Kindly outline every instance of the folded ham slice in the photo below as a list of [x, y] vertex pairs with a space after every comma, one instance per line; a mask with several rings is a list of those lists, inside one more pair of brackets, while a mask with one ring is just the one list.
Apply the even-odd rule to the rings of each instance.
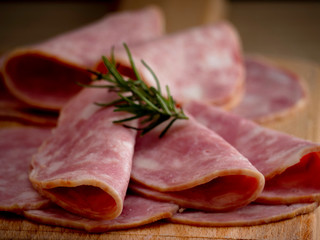
[[241, 153], [265, 176], [266, 180], [265, 188], [257, 200], [259, 202], [275, 204], [281, 203], [284, 204], [306, 202], [320, 201], [320, 175], [318, 174], [320, 170], [320, 144], [302, 139], [260, 126], [251, 121], [202, 103], [191, 102], [185, 106], [186, 110], [190, 112], [197, 120], [221, 136]]
[[[182, 32], [164, 36], [153, 41], [149, 41], [140, 45], [132, 46], [130, 50], [132, 54], [138, 70], [148, 85], [155, 85], [154, 78], [139, 60], [144, 60], [156, 74], [163, 88], [168, 85], [173, 96], [179, 102], [189, 101], [191, 99], [196, 99], [201, 100], [229, 108], [237, 104], [242, 95], [244, 80], [244, 68], [242, 60], [242, 55], [239, 37], [235, 29], [229, 24], [225, 22], [189, 29]], [[116, 61], [120, 64], [119, 71], [130, 76], [130, 63], [126, 53], [121, 47], [115, 54]], [[104, 67], [101, 63], [97, 68], [102, 72]]]
[[177, 121], [162, 138], [158, 138], [162, 125], [142, 137], [138, 137], [135, 148], [131, 178], [133, 180], [141, 185], [132, 184], [131, 189], [152, 198], [175, 202], [181, 206], [186, 207], [215, 211], [223, 211], [233, 209], [247, 204], [256, 199], [263, 189], [264, 183], [264, 176], [256, 170], [246, 158], [219, 136], [190, 117], [190, 120], [185, 120]]
[[[20, 123], [36, 125], [50, 126], [52, 127], [56, 125], [57, 119], [57, 114], [50, 112], [45, 112], [33, 109], [27, 104], [21, 101], [11, 94], [5, 85], [3, 75], [0, 71], [0, 120], [11, 121], [15, 121]], [[0, 57], [0, 66], [1, 66], [4, 58]]]
[[57, 113], [49, 112], [45, 112], [34, 109], [28, 105], [18, 99], [11, 94], [6, 87], [3, 81], [2, 75], [0, 72], [0, 120], [9, 121], [14, 121], [20, 123], [31, 125], [44, 126], [52, 127], [56, 125], [57, 121], [58, 115]]
[[275, 66], [261, 59], [249, 57], [245, 58], [246, 76], [246, 91], [242, 100], [232, 111], [241, 116], [261, 123], [281, 118], [294, 111], [302, 107], [306, 104], [307, 98], [306, 86], [304, 86], [302, 79], [295, 74], [287, 70]]
[[138, 42], [142, 42], [160, 36], [163, 32], [163, 18], [161, 12], [156, 7], [149, 7], [141, 10], [117, 13], [107, 16], [96, 22], [76, 30], [61, 35], [42, 43], [12, 51], [6, 57], [2, 71], [5, 78], [6, 84], [12, 93], [20, 99], [36, 107], [56, 110], [60, 109], [67, 100], [81, 89], [74, 81], [86, 83], [90, 81], [90, 76], [86, 69], [93, 67], [103, 54], [109, 54], [113, 45], [120, 45], [124, 42], [130, 45]]
[[88, 218], [105, 219], [113, 219], [120, 215], [129, 180], [136, 132], [111, 122], [129, 115], [125, 113], [113, 112], [113, 107], [103, 108], [96, 106], [92, 102], [101, 102], [113, 100], [115, 95], [97, 88], [89, 88], [83, 90], [62, 109], [61, 118], [52, 135], [47, 139], [33, 158], [30, 179], [33, 185], [40, 193], [65, 209]]
[[212, 213], [196, 211], [186, 211], [181, 213], [177, 213], [173, 215], [170, 219], [171, 222], [199, 226], [221, 227], [244, 226], [250, 226], [275, 222], [295, 217], [299, 215], [306, 214], [315, 210], [318, 205], [317, 203], [297, 203], [299, 204], [285, 205], [272, 205], [250, 204], [242, 208], [233, 211], [220, 213]]
[[32, 156], [41, 144], [50, 134], [51, 130], [46, 128], [24, 127], [16, 127], [12, 128], [0, 128], [0, 162], [1, 166], [0, 171], [1, 178], [0, 183], [0, 211], [7, 211], [20, 213], [24, 210], [40, 208], [48, 204], [48, 200], [40, 196], [36, 190], [35, 191], [28, 179], [29, 169]]
[[58, 207], [52, 207], [39, 210], [35, 210], [25, 211], [24, 214], [27, 218], [40, 223], [86, 230], [89, 232], [104, 232], [113, 230], [128, 229], [148, 224], [162, 219], [171, 217], [178, 210], [178, 206], [172, 203], [168, 203], [158, 202], [132, 195], [127, 195], [124, 202], [124, 207], [121, 215], [115, 219], [111, 220], [97, 220], [87, 219], [70, 213]]

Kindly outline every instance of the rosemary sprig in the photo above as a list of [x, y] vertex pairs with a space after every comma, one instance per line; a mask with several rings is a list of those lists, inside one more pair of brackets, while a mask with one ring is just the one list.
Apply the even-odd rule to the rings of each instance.
[[[126, 127], [138, 130], [141, 130], [141, 135], [144, 135], [165, 121], [169, 121], [169, 122], [159, 135], [160, 139], [164, 135], [176, 120], [181, 119], [189, 119], [184, 113], [182, 108], [177, 107], [175, 102], [170, 93], [169, 87], [166, 85], [166, 93], [167, 97], [163, 97], [159, 81], [152, 69], [142, 60], [141, 61], [143, 65], [147, 68], [154, 78], [156, 82], [156, 88], [147, 86], [143, 81], [136, 67], [129, 49], [127, 45], [123, 44], [129, 58], [130, 64], [136, 79], [127, 78], [126, 80], [118, 71], [114, 58], [113, 50], [111, 60], [110, 60], [103, 56], [102, 59], [108, 71], [107, 75], [99, 72], [89, 71], [96, 76], [96, 80], [104, 80], [109, 83], [105, 85], [84, 85], [88, 87], [108, 88], [110, 91], [117, 92], [119, 99], [106, 103], [94, 103], [103, 107], [113, 106], [115, 107], [114, 111], [119, 112], [127, 112], [132, 114], [134, 116], [114, 121], [114, 123], [121, 123]], [[141, 123], [143, 127], [138, 128], [124, 124], [122, 123], [141, 118]]]

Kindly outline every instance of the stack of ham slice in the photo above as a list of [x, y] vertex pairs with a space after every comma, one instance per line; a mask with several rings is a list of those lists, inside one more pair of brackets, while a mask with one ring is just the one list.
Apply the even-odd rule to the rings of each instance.
[[206, 128], [190, 117], [189, 120], [176, 123], [169, 131], [168, 135], [159, 139], [159, 129], [155, 130], [143, 137], [137, 139], [133, 162], [132, 179], [141, 185], [132, 184], [131, 188], [136, 191], [146, 196], [157, 199], [175, 202], [181, 206], [212, 211], [225, 211], [234, 209], [246, 205], [256, 199], [261, 192], [264, 186], [264, 179], [260, 172], [255, 169], [247, 159], [243, 157], [240, 153], [214, 132]]
[[244, 118], [225, 112], [213, 107], [199, 103], [193, 102], [186, 106], [186, 109], [201, 123], [217, 133], [233, 146], [255, 166], [266, 178], [266, 185], [263, 191], [257, 200], [258, 202], [287, 204], [301, 202], [311, 202], [320, 200], [320, 177], [316, 173], [320, 171], [320, 144], [301, 139], [276, 131], [262, 127]]
[[4, 79], [0, 71], [0, 120], [12, 121], [13, 120], [18, 122], [27, 124], [36, 125], [50, 126], [52, 127], [56, 125], [57, 119], [57, 113], [45, 112], [38, 110], [33, 109], [27, 104], [13, 96], [8, 90], [4, 83]]
[[47, 199], [40, 196], [28, 180], [28, 176], [31, 157], [36, 151], [39, 146], [51, 133], [51, 129], [46, 128], [28, 127], [13, 127], [15, 128], [0, 129], [0, 142], [1, 156], [0, 154], [1, 174], [3, 177], [0, 182], [0, 211], [8, 211], [23, 215], [38, 222], [82, 229], [89, 231], [100, 232], [115, 229], [126, 229], [150, 223], [163, 218], [167, 218], [177, 211], [178, 206], [174, 204], [157, 202], [132, 195], [127, 195], [124, 201], [124, 207], [120, 216], [113, 220], [95, 220], [83, 218], [72, 214], [56, 206]]
[[34, 107], [46, 109], [58, 110], [76, 93], [81, 89], [75, 82], [89, 83], [90, 79], [90, 75], [87, 71], [88, 68], [92, 68], [101, 58], [102, 55], [109, 54], [112, 46], [122, 45], [123, 41], [130, 45], [146, 41], [160, 36], [163, 32], [163, 16], [159, 9], [154, 7], [149, 7], [138, 11], [126, 12], [106, 16], [106, 17], [85, 27], [61, 35], [42, 43], [18, 49], [9, 53], [5, 57], [2, 69], [6, 84], [12, 93], [18, 98]]
[[[251, 121], [202, 103], [196, 102], [192, 102], [184, 106], [186, 110], [201, 123], [221, 136], [247, 158], [265, 177], [266, 183], [263, 191], [255, 201], [260, 204], [250, 204], [242, 208], [232, 211], [221, 213], [212, 213], [200, 211], [187, 211], [175, 214], [170, 220], [174, 222], [202, 226], [241, 226], [265, 223], [293, 217], [299, 214], [307, 213], [313, 210], [317, 207], [320, 200], [320, 190], [319, 177], [317, 173], [320, 169], [320, 145], [269, 129], [260, 126]], [[269, 205], [263, 205], [264, 202]]]
[[[132, 228], [166, 218], [173, 222], [205, 226], [239, 226], [266, 223], [296, 216], [314, 210], [320, 201], [320, 180], [317, 173], [320, 169], [320, 145], [265, 128], [249, 120], [273, 119], [289, 109], [302, 105], [307, 97], [298, 76], [256, 60], [243, 61], [239, 36], [231, 24], [223, 22], [204, 26], [165, 36], [161, 36], [163, 30], [161, 12], [156, 8], [152, 7], [136, 11], [110, 15], [98, 22], [32, 47], [18, 50], [7, 54], [2, 69], [4, 81], [9, 90], [26, 105], [42, 109], [61, 110], [55, 129], [31, 128], [0, 129], [1, 164], [5, 165], [9, 177], [0, 181], [0, 210], [19, 213], [36, 222], [80, 229], [93, 232]], [[116, 45], [115, 58], [123, 75], [132, 76], [132, 70], [126, 53], [121, 46], [123, 42], [127, 43], [142, 79], [149, 85], [155, 85], [152, 76], [139, 60], [143, 59], [158, 76], [162, 88], [168, 85], [174, 98], [184, 107], [189, 119], [175, 122], [163, 138], [157, 138], [163, 126], [159, 126], [144, 136], [138, 136], [135, 131], [111, 122], [131, 116], [126, 113], [113, 111], [113, 107], [100, 108], [94, 102], [111, 102], [117, 94], [96, 88], [80, 89], [74, 82], [89, 82], [91, 77], [85, 68], [95, 68], [105, 71], [99, 58], [103, 55], [110, 56], [111, 47]], [[257, 97], [266, 104], [265, 111], [248, 116], [248, 108], [254, 108], [251, 101]], [[271, 82], [273, 88], [282, 89], [280, 93], [258, 92]], [[284, 89], [289, 89], [294, 97], [278, 99]], [[137, 128], [139, 121], [133, 121], [130, 125]], [[233, 108], [233, 113], [222, 110]], [[11, 98], [4, 94], [2, 100]], [[20, 175], [16, 182], [15, 175]]]
[[[36, 138], [38, 129], [27, 131], [23, 128], [9, 131], [5, 130], [2, 137], [4, 145], [2, 149], [1, 163], [11, 164], [12, 174], [21, 175], [21, 181], [3, 182], [1, 198], [1, 210], [22, 213], [33, 220], [38, 213], [26, 211], [33, 209], [46, 215], [52, 209], [56, 209], [56, 216], [68, 216], [69, 220], [62, 220], [61, 226], [81, 228], [91, 231], [105, 231], [111, 229], [120, 229], [134, 227], [168, 217], [177, 211], [177, 205], [169, 203], [161, 203], [135, 196], [125, 196], [130, 174], [135, 132], [119, 126], [114, 127], [112, 120], [122, 115], [113, 113], [111, 108], [104, 111], [92, 104], [94, 100], [107, 100], [105, 93], [88, 89], [64, 107], [65, 103], [80, 89], [74, 82], [90, 79], [86, 69], [91, 67], [100, 59], [103, 54], [109, 54], [112, 46], [120, 45], [124, 42], [130, 45], [158, 37], [164, 32], [162, 13], [156, 7], [149, 7], [138, 11], [114, 14], [88, 26], [60, 36], [43, 43], [9, 53], [6, 57], [2, 70], [6, 85], [2, 96], [3, 104], [6, 108], [3, 115], [8, 118], [12, 105], [7, 104], [9, 100], [17, 102], [23, 106], [56, 110], [64, 106], [57, 128], [53, 130], [53, 134], [48, 134], [33, 146], [25, 146], [26, 151], [22, 151], [19, 160], [11, 153], [18, 150], [19, 143], [22, 147], [27, 139]], [[104, 218], [103, 221], [83, 219], [81, 224], [78, 216], [60, 209], [51, 203], [47, 207], [49, 200], [40, 196], [32, 187], [27, 179], [31, 157], [35, 152], [43, 141], [41, 149], [34, 158], [30, 178], [35, 187], [42, 194], [73, 212], [80, 213], [93, 218]], [[20, 189], [20, 195], [12, 194], [6, 190], [10, 184], [12, 191]], [[33, 116], [26, 116], [26, 120], [38, 125]], [[21, 100], [9, 95], [7, 87]], [[4, 143], [7, 138], [11, 144], [17, 144], [12, 147]], [[40, 203], [35, 204], [30, 200], [32, 196]], [[21, 121], [24, 115], [14, 115]], [[47, 219], [44, 215], [40, 221], [46, 223]], [[73, 157], [83, 160], [78, 162], [73, 161]], [[116, 221], [104, 219], [118, 217]], [[100, 134], [100, 142], [94, 138]], [[18, 167], [22, 160], [25, 164]], [[94, 160], [98, 165], [89, 163]], [[68, 164], [66, 156], [70, 156]], [[20, 140], [15, 142], [12, 137]], [[76, 208], [74, 201], [79, 203]], [[57, 156], [53, 160], [50, 156]], [[90, 142], [94, 144], [89, 148]], [[78, 131], [78, 135], [73, 134]]]

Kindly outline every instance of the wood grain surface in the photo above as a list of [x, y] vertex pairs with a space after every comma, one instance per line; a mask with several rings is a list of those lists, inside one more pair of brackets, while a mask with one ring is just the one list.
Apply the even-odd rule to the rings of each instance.
[[[198, 227], [160, 222], [134, 229], [121, 231], [116, 231], [100, 234], [91, 234], [81, 231], [57, 227], [48, 226], [34, 223], [14, 215], [6, 213], [0, 213], [0, 239], [85, 239], [92, 239], [94, 240], [107, 239], [199, 239], [277, 239], [282, 240], [303, 239], [320, 240], [320, 210], [318, 207], [314, 212], [279, 222], [261, 225], [246, 227]], [[309, 89], [309, 97], [308, 102], [305, 108], [298, 110], [285, 118], [268, 124], [265, 126], [272, 128], [309, 140], [320, 142], [320, 96], [319, 92], [320, 86], [320, 66], [310, 62], [298, 60], [291, 60], [286, 59], [273, 61], [279, 65], [295, 72], [303, 78]]]

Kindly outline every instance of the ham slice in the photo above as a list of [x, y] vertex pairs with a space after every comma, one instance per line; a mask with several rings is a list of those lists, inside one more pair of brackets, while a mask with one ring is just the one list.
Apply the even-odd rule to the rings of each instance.
[[121, 215], [115, 219], [111, 220], [97, 220], [87, 219], [70, 213], [58, 207], [51, 207], [46, 209], [25, 211], [24, 214], [27, 218], [40, 223], [73, 228], [85, 230], [89, 232], [104, 232], [113, 230], [128, 229], [148, 224], [164, 218], [169, 218], [178, 210], [178, 206], [172, 203], [168, 203], [158, 202], [132, 195], [127, 195], [124, 202], [124, 207]]
[[[131, 179], [141, 186], [132, 184], [131, 188], [146, 196], [161, 200], [172, 201], [184, 207], [189, 207], [213, 211], [223, 211], [243, 206], [256, 199], [262, 190], [264, 185], [264, 177], [252, 166], [250, 162], [218, 135], [200, 124], [191, 117], [189, 120], [177, 121], [170, 129], [168, 133], [161, 138], [158, 137], [162, 129], [161, 125], [141, 138], [137, 138], [132, 168]], [[141, 191], [142, 185], [147, 192]]]
[[273, 130], [263, 127], [251, 121], [202, 103], [191, 102], [185, 106], [186, 110], [190, 112], [197, 120], [221, 136], [247, 158], [266, 178], [265, 188], [256, 201], [260, 202], [274, 204], [286, 204], [304, 202], [320, 201], [320, 176], [318, 173], [320, 170], [320, 144], [302, 139]]
[[[11, 94], [7, 88], [4, 83], [4, 77], [0, 71], [0, 120], [11, 121], [15, 121], [21, 123], [35, 125], [48, 126], [52, 127], [56, 125], [57, 119], [57, 114], [53, 113], [45, 112], [33, 109], [28, 105], [15, 97]], [[2, 64], [2, 58], [0, 58], [0, 67]]]
[[317, 203], [299, 203], [301, 204], [283, 205], [270, 205], [250, 204], [242, 208], [233, 211], [220, 213], [212, 213], [196, 211], [186, 211], [181, 213], [177, 213], [172, 217], [170, 219], [171, 222], [198, 226], [221, 227], [248, 226], [256, 225], [261, 224], [265, 224], [295, 217], [302, 214], [306, 214], [315, 210], [318, 205]]
[[33, 188], [28, 179], [29, 167], [32, 156], [40, 145], [50, 134], [51, 130], [46, 128], [24, 127], [16, 127], [12, 128], [4, 128], [0, 129], [0, 162], [1, 166], [0, 171], [1, 176], [0, 185], [0, 211], [7, 211], [20, 213], [24, 210], [35, 209], [45, 206], [50, 202], [46, 199], [41, 197]]
[[306, 88], [300, 78], [292, 72], [272, 65], [265, 61], [252, 58], [246, 58], [245, 62], [246, 72], [246, 91], [242, 100], [232, 111], [241, 116], [261, 123], [284, 117], [295, 110], [303, 107], [306, 103], [307, 99]]
[[108, 15], [100, 20], [84, 27], [61, 35], [39, 44], [15, 50], [9, 53], [6, 57], [2, 71], [4, 75], [7, 86], [14, 95], [25, 102], [38, 108], [58, 110], [76, 93], [81, 89], [74, 81], [88, 83], [90, 80], [90, 76], [86, 69], [93, 67], [103, 54], [109, 54], [113, 45], [121, 45], [124, 41], [129, 45], [145, 41], [160, 36], [163, 31], [163, 21], [161, 12], [156, 7], [149, 7], [141, 10], [124, 12]]
[[0, 120], [13, 121], [29, 125], [46, 126], [51, 127], [55, 126], [57, 121], [58, 115], [52, 112], [45, 112], [34, 109], [28, 105], [21, 101], [16, 98], [11, 94], [9, 92], [5, 85], [4, 85], [1, 73], [0, 74]]
[[87, 88], [82, 91], [67, 104], [62, 110], [58, 125], [51, 136], [47, 139], [33, 158], [30, 179], [34, 187], [43, 195], [47, 197], [60, 206], [72, 212], [88, 218], [102, 219], [112, 219], [118, 217], [121, 213], [130, 175], [136, 132], [120, 125], [112, 124], [113, 120], [128, 117], [126, 113], [113, 112], [113, 107], [103, 108], [96, 106], [92, 102], [108, 102], [114, 99], [115, 95], [97, 88]]
[[[140, 45], [131, 46], [130, 50], [138, 70], [141, 74], [145, 82], [149, 85], [156, 85], [153, 77], [145, 67], [140, 62], [141, 59], [145, 61], [156, 74], [163, 88], [168, 85], [173, 96], [178, 102], [184, 102], [193, 99], [201, 100], [229, 108], [237, 104], [242, 95], [244, 80], [244, 69], [240, 44], [239, 37], [235, 29], [228, 23], [222, 22], [212, 25], [202, 26], [159, 38]], [[120, 64], [119, 69], [122, 73], [131, 76], [130, 69], [130, 63], [126, 54], [121, 47], [115, 54], [116, 61]], [[99, 71], [103, 71], [104, 67], [101, 63], [97, 67]]]

